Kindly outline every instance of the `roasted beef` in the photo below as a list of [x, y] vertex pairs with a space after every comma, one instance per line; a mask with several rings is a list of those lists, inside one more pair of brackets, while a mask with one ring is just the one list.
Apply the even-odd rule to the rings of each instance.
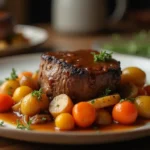
[[99, 54], [99, 52], [92, 50], [76, 50], [78, 51], [52, 52], [47, 52], [43, 54], [42, 53], [39, 71], [39, 83], [40, 85], [47, 94], [48, 96], [52, 98], [60, 94], [64, 93], [68, 95], [72, 99], [74, 103], [81, 101], [86, 101], [95, 98], [104, 94], [105, 90], [109, 88], [110, 89], [112, 93], [117, 91], [116, 90], [116, 89], [120, 82], [121, 74], [120, 62], [112, 58], [112, 59], [105, 61], [101, 61], [95, 62], [94, 59], [93, 53], [98, 54]]

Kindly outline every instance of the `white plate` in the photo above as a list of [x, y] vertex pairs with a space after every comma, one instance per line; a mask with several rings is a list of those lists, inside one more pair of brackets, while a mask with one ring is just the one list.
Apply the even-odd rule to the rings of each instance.
[[[58, 132], [30, 131], [26, 131], [20, 130], [15, 127], [5, 123], [5, 127], [0, 127], [0, 136], [5, 137], [21, 140], [36, 142], [46, 143], [65, 144], [95, 144], [99, 143], [112, 142], [125, 140], [129, 140], [150, 135], [150, 123], [148, 123], [140, 127], [135, 128], [131, 129], [114, 131], [101, 131], [99, 132], [95, 131], [89, 132], [91, 131], [81, 132], [83, 131], [77, 132], [70, 131], [64, 132]], [[38, 69], [40, 61], [40, 57], [41, 53], [32, 54], [28, 55], [26, 54], [18, 56], [15, 56], [3, 58], [0, 59], [0, 80], [3, 80], [4, 78], [9, 76], [12, 68], [16, 69], [18, 73], [24, 70], [35, 71]], [[135, 66], [140, 67], [146, 72], [147, 76], [147, 80], [149, 80], [150, 82], [150, 60], [144, 58], [118, 54], [113, 54], [114, 58], [121, 61], [121, 67], [123, 68], [129, 66]]]
[[17, 46], [13, 47], [15, 46], [9, 46], [8, 48], [1, 50], [0, 51], [0, 56], [4, 56], [17, 53], [26, 51], [27, 48], [29, 48], [37, 46], [44, 43], [48, 38], [48, 34], [46, 30], [42, 28], [34, 26], [24, 25], [16, 25], [14, 29], [14, 30], [16, 33], [20, 33], [29, 40], [29, 44], [24, 44]]

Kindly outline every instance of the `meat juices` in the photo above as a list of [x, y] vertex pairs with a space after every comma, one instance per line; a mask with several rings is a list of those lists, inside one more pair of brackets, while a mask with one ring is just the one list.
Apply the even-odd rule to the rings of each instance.
[[53, 98], [54, 97], [58, 95], [63, 93], [68, 95], [73, 101], [75, 103], [79, 102], [80, 101], [87, 101], [102, 95], [108, 87], [112, 91], [110, 92], [115, 92], [120, 82], [121, 77], [121, 73], [120, 62], [114, 59], [109, 60], [104, 62], [103, 61], [95, 62], [94, 59], [92, 52], [98, 54], [99, 52], [92, 50], [86, 50], [82, 49], [84, 50], [79, 50], [71, 52], [70, 51], [62, 52], [47, 52], [43, 54], [42, 53], [39, 71], [39, 78], [38, 80], [40, 85], [47, 94], [49, 96]]

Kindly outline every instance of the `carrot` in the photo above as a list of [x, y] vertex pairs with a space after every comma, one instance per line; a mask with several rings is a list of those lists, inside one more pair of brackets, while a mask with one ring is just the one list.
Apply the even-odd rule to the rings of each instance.
[[92, 107], [96, 107], [94, 108], [97, 109], [107, 107], [112, 106], [120, 101], [120, 99], [121, 99], [119, 94], [112, 94], [114, 95], [110, 95], [102, 97], [101, 97], [91, 100], [88, 101], [88, 103], [90, 103], [94, 106]]
[[74, 118], [76, 124], [80, 127], [88, 127], [92, 125], [96, 118], [96, 110], [90, 103], [86, 102], [78, 102], [80, 103], [75, 104], [72, 110], [72, 114]]
[[118, 103], [113, 107], [112, 114], [114, 120], [122, 124], [131, 124], [135, 122], [138, 115], [138, 111], [135, 105], [135, 104], [128, 100], [126, 100]]
[[11, 96], [10, 96], [6, 94], [0, 94], [0, 113], [6, 112], [10, 110], [14, 103], [14, 102]]

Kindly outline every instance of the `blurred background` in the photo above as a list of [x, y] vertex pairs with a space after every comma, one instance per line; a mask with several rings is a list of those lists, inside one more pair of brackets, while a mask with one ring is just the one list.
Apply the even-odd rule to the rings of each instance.
[[[51, 23], [52, 21], [52, 0], [27, 0], [0, 0], [0, 6], [2, 10], [6, 10], [12, 13], [16, 20], [18, 24], [28, 24], [47, 23]], [[125, 20], [134, 21], [140, 23], [141, 26], [146, 27], [148, 28], [150, 24], [150, 1], [148, 0], [138, 0], [140, 1], [134, 0], [127, 0], [126, 2], [127, 4], [125, 12], [122, 19]], [[108, 15], [112, 13], [116, 4], [116, 1], [114, 0], [105, 0], [107, 4], [107, 5], [104, 6], [107, 7], [108, 11], [107, 13]], [[66, 4], [69, 2], [67, 1], [64, 3]], [[84, 5], [87, 5], [86, 1], [85, 3]], [[88, 3], [89, 1], [87, 0], [87, 1]], [[72, 3], [68, 4], [71, 5], [71, 4]], [[102, 10], [98, 11], [101, 12], [101, 11]], [[53, 0], [56, 1], [58, 0]], [[73, 0], [69, 0], [71, 1]], [[80, 0], [82, 1], [84, 0]], [[96, 0], [92, 0], [94, 1]]]
[[[44, 42], [44, 46], [53, 48], [61, 50], [66, 49], [70, 49], [72, 50], [82, 48], [94, 48], [96, 49], [102, 47], [102, 46], [111, 50], [115, 50], [119, 52], [143, 55], [143, 56], [147, 55], [150, 56], [150, 50], [149, 41], [140, 48], [141, 54], [139, 51], [139, 46], [136, 45], [139, 41], [135, 41], [133, 38], [129, 45], [127, 41], [125, 46], [121, 41], [121, 47], [117, 45], [112, 44], [112, 37], [114, 42], [114, 36], [117, 41], [122, 39], [121, 38], [131, 37], [133, 33], [137, 33], [136, 37], [140, 37], [141, 41], [148, 41], [150, 33], [149, 31], [150, 27], [150, 0], [91, 0], [27, 0], [0, 0], [0, 9], [8, 12], [12, 15], [16, 25], [20, 24], [39, 27], [45, 29], [48, 35], [48, 40]], [[124, 47], [128, 45], [131, 47]], [[141, 37], [145, 37], [142, 40]], [[143, 47], [146, 45], [148, 47]]]

